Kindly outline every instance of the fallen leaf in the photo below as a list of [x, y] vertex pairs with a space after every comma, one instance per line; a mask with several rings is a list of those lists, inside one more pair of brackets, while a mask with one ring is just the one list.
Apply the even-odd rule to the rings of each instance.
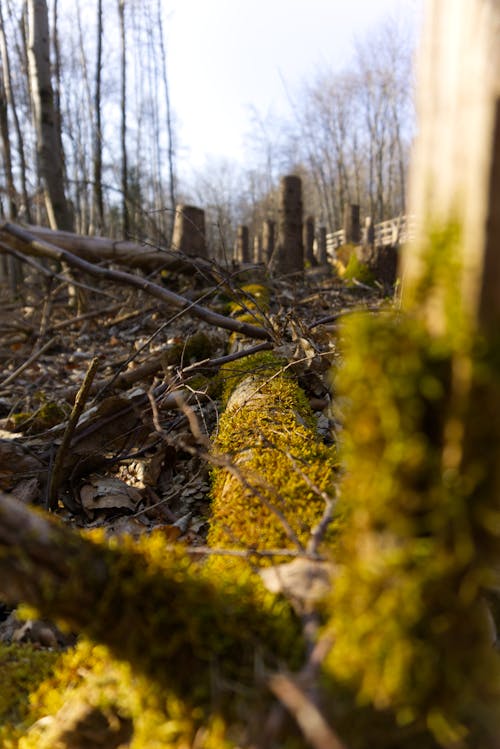
[[96, 510], [122, 509], [123, 510], [135, 511], [137, 504], [142, 500], [142, 496], [141, 492], [117, 478], [107, 478], [91, 476], [90, 482], [83, 485], [80, 490], [80, 498], [82, 505], [87, 512], [92, 512]]

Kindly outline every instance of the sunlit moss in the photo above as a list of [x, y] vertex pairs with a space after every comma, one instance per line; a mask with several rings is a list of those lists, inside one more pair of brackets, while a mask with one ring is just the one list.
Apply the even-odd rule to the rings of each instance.
[[[329, 494], [333, 489], [336, 465], [334, 450], [322, 444], [315, 433], [315, 421], [304, 393], [293, 380], [283, 372], [282, 363], [273, 355], [267, 352], [224, 367], [226, 411], [221, 418], [214, 446], [217, 455], [226, 458], [228, 468], [217, 469], [214, 480], [211, 525], [209, 535], [210, 544], [217, 547], [236, 547], [256, 550], [305, 547], [315, 525], [319, 522], [325, 507], [324, 493]], [[232, 402], [231, 393], [245, 393]]]
[[356, 687], [360, 702], [392, 710], [401, 724], [425, 724], [443, 746], [458, 745], [469, 731], [488, 734], [493, 721], [491, 707], [500, 696], [500, 666], [498, 654], [493, 650], [490, 618], [483, 599], [483, 587], [490, 581], [491, 545], [485, 544], [485, 516], [496, 510], [494, 494], [485, 495], [479, 476], [481, 446], [473, 445], [471, 461], [464, 424], [485, 416], [469, 412], [474, 405], [474, 372], [489, 369], [483, 354], [480, 367], [472, 345], [469, 350], [457, 336], [430, 336], [424, 323], [404, 314], [385, 314], [380, 317], [354, 316], [344, 325], [345, 362], [337, 378], [338, 397], [345, 420], [342, 455], [345, 472], [340, 495], [345, 524], [340, 539], [339, 560], [343, 565], [332, 595], [331, 606], [334, 643], [326, 665], [328, 672]]
[[29, 713], [29, 695], [38, 685], [49, 677], [60, 657], [59, 653], [43, 650], [38, 650], [32, 645], [7, 644], [0, 643], [0, 745], [5, 749], [13, 749], [17, 744], [17, 740], [22, 731], [22, 726]]

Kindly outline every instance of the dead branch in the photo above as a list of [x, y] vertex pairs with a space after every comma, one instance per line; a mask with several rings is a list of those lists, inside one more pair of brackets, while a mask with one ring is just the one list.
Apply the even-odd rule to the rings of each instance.
[[13, 372], [3, 381], [0, 384], [3, 388], [4, 387], [10, 384], [27, 368], [49, 349], [53, 347], [59, 340], [59, 336], [56, 335], [33, 353], [26, 361]]
[[210, 274], [214, 272], [214, 266], [205, 259], [197, 257], [188, 258], [180, 252], [152, 246], [148, 244], [123, 240], [115, 240], [104, 237], [89, 237], [63, 231], [55, 231], [46, 227], [34, 226], [28, 226], [28, 231], [38, 239], [51, 243], [91, 262], [95, 262], [104, 260], [123, 264], [129, 267], [134, 267], [148, 272], [163, 269], [192, 273], [194, 267]]
[[57, 452], [50, 481], [48, 497], [48, 506], [51, 511], [57, 508], [57, 491], [64, 478], [64, 465], [66, 454], [70, 445], [71, 439], [90, 392], [91, 385], [99, 364], [99, 358], [95, 357], [91, 362], [86, 374], [83, 382], [76, 395], [75, 402], [60, 445]]
[[219, 314], [199, 305], [172, 291], [139, 276], [115, 269], [98, 266], [44, 240], [37, 239], [33, 234], [13, 224], [6, 222], [0, 225], [0, 236], [5, 242], [9, 241], [17, 249], [30, 255], [47, 258], [60, 262], [66, 262], [71, 268], [76, 268], [91, 276], [124, 285], [128, 285], [143, 291], [165, 303], [181, 309], [185, 312], [189, 311], [197, 317], [212, 325], [236, 332], [248, 337], [263, 340], [271, 340], [271, 334], [262, 327], [242, 322]]

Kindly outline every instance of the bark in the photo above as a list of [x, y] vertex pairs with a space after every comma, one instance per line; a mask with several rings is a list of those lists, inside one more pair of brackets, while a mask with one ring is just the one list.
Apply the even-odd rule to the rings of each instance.
[[188, 259], [179, 253], [164, 250], [126, 240], [116, 240], [105, 237], [91, 237], [75, 234], [71, 232], [54, 231], [45, 227], [35, 226], [30, 226], [26, 229], [38, 239], [46, 241], [91, 262], [110, 261], [132, 268], [137, 268], [147, 272], [164, 269], [193, 273], [197, 270], [210, 277], [214, 274], [215, 269], [213, 264], [198, 257]]
[[28, 45], [28, 56], [32, 101], [36, 131], [38, 163], [40, 175], [43, 183], [46, 206], [50, 224], [54, 229], [73, 230], [73, 220], [64, 190], [63, 167], [63, 157], [60, 138], [58, 137], [57, 116], [54, 100], [54, 94], [51, 80], [48, 11], [46, 0], [29, 0], [28, 7], [29, 38]]
[[126, 82], [127, 78], [126, 43], [125, 18], [125, 0], [118, 0], [118, 7], [121, 49], [121, 87], [120, 91], [121, 101], [121, 121], [120, 134], [121, 156], [121, 179], [122, 201], [122, 211], [123, 237], [129, 236], [130, 227], [128, 197], [128, 164], [127, 141], [127, 121]]
[[92, 225], [94, 232], [101, 233], [104, 226], [104, 210], [102, 180], [102, 135], [101, 112], [101, 83], [102, 61], [102, 41], [103, 31], [102, 8], [102, 0], [98, 0], [97, 6], [96, 51], [96, 59], [94, 93], [94, 117], [93, 140], [93, 218]]
[[10, 108], [16, 134], [19, 163], [22, 200], [22, 207], [25, 219], [30, 221], [30, 207], [27, 189], [27, 173], [24, 146], [24, 140], [21, 129], [13, 90], [10, 66], [10, 61], [5, 29], [5, 24], [2, 11], [2, 4], [0, 0], [0, 53], [2, 62], [4, 86], [6, 95], [7, 103]]

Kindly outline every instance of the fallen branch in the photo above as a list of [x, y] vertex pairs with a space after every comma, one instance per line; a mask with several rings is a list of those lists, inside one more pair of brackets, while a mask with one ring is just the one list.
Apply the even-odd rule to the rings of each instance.
[[34, 226], [29, 226], [28, 231], [34, 236], [42, 241], [46, 241], [92, 262], [105, 261], [117, 262], [149, 272], [162, 269], [173, 270], [180, 272], [192, 272], [194, 267], [208, 273], [213, 273], [215, 267], [206, 259], [195, 257], [186, 257], [180, 252], [126, 240], [116, 240], [104, 237], [90, 237], [63, 231], [55, 231], [46, 227]]
[[10, 384], [27, 368], [49, 349], [53, 347], [59, 340], [59, 336], [56, 335], [38, 349], [21, 365], [4, 380], [0, 382], [0, 386], [4, 387]]
[[128, 285], [141, 290], [167, 304], [172, 305], [184, 311], [189, 311], [197, 317], [212, 325], [236, 332], [244, 336], [264, 340], [271, 340], [271, 334], [263, 327], [242, 322], [217, 313], [190, 301], [184, 297], [144, 278], [119, 270], [99, 266], [80, 258], [66, 250], [39, 239], [29, 232], [13, 224], [6, 222], [0, 226], [0, 235], [6, 243], [8, 237], [16, 248], [30, 255], [67, 263], [71, 268], [76, 268], [89, 275], [124, 285]]

